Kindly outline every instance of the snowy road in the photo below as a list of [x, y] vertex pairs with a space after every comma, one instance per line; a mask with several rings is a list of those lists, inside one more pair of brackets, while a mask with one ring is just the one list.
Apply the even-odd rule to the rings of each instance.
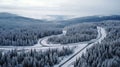
[[60, 44], [49, 44], [48, 45], [47, 40], [49, 37], [58, 36], [58, 37], [66, 34], [67, 31], [65, 30], [63, 30], [63, 34], [49, 36], [42, 38], [38, 40], [38, 43], [33, 46], [0, 46], [0, 49], [3, 50], [13, 50], [14, 49], [21, 50], [26, 49], [24, 50], [36, 49], [45, 50], [49, 48], [54, 49], [55, 48], [59, 48], [59, 49], [63, 47], [76, 47], [73, 54], [68, 57], [63, 59], [59, 64], [54, 66], [55, 67], [73, 67], [72, 63], [77, 59], [75, 58], [79, 58], [82, 54], [83, 53], [87, 52], [86, 51], [86, 49], [87, 49], [94, 45], [94, 44], [99, 42], [99, 43], [106, 37], [106, 33], [105, 29], [101, 27], [97, 27], [98, 31], [98, 35], [96, 39], [92, 39], [91, 41], [81, 42], [77, 43], [73, 43], [64, 45]]
[[98, 38], [97, 36], [96, 40], [92, 41], [89, 42], [86, 46], [81, 49], [80, 49], [70, 57], [62, 62], [58, 65], [54, 66], [57, 67], [74, 67], [73, 65], [73, 61], [74, 63], [76, 59], [80, 57], [81, 57], [82, 54], [86, 52], [86, 49], [90, 48], [90, 47], [99, 42], [100, 44], [101, 42], [106, 36], [106, 32], [104, 28], [98, 27], [97, 26], [98, 30]]

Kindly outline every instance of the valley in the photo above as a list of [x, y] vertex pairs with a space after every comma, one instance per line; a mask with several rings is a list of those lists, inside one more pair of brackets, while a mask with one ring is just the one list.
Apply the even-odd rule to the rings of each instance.
[[[79, 21], [74, 19], [75, 23], [73, 25], [73, 19], [69, 19], [69, 21], [65, 20], [61, 20], [66, 22], [65, 23], [60, 21], [57, 22], [59, 23], [49, 23], [53, 21], [41, 20], [40, 20], [29, 18], [27, 18], [12, 14], [6, 14], [2, 13], [0, 17], [0, 65], [2, 67], [9, 66], [7, 65], [14, 67], [60, 67], [82, 67], [86, 66], [93, 67], [101, 66], [98, 64], [106, 65], [106, 67], [109, 66], [107, 64], [108, 59], [112, 62], [111, 66], [113, 65], [114, 67], [114, 61], [116, 61], [116, 65], [119, 65], [119, 56], [120, 58], [119, 51], [119, 36], [120, 20], [118, 15], [99, 17], [101, 18], [96, 18], [100, 20], [94, 21], [93, 16], [91, 17], [85, 17], [89, 19], [78, 18], [83, 20]], [[11, 62], [7, 62], [11, 60], [13, 61]], [[20, 26], [20, 23], [24, 23], [22, 24]], [[115, 59], [116, 60], [111, 60], [111, 59]], [[71, 22], [68, 24], [66, 23]], [[83, 22], [86, 21], [88, 22]], [[6, 24], [9, 23], [11, 24]]]

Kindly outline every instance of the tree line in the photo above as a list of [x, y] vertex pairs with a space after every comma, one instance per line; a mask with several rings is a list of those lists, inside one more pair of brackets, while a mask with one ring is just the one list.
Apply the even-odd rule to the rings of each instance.
[[80, 58], [76, 59], [76, 62], [74, 62], [74, 67], [120, 67], [120, 21], [105, 21], [103, 22], [96, 25], [98, 25], [102, 26], [106, 29], [107, 33], [107, 37], [102, 41], [102, 43], [95, 44], [95, 45], [85, 51], [87, 52], [83, 54], [82, 55]]
[[91, 39], [95, 39], [96, 38], [98, 33], [97, 30], [97, 26], [93, 25], [95, 24], [89, 23], [80, 23], [82, 24], [72, 25], [65, 28], [67, 31], [66, 35], [63, 35], [59, 37], [55, 36], [48, 39], [48, 43], [51, 42], [52, 43], [56, 43], [54, 44], [58, 43], [62, 44], [75, 43], [79, 42], [90, 41]]
[[46, 36], [58, 34], [62, 33], [61, 30], [61, 29], [56, 28], [46, 29], [39, 27], [33, 27], [35, 28], [31, 27], [33, 28], [29, 27], [25, 28], [26, 27], [22, 28], [15, 28], [13, 29], [3, 28], [1, 26], [0, 31], [0, 46], [31, 46], [37, 43], [38, 39]]

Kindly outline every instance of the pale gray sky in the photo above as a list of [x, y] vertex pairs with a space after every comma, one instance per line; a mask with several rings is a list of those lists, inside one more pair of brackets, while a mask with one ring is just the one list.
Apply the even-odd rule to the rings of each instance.
[[120, 14], [120, 7], [119, 9], [120, 4], [120, 0], [0, 0], [0, 12], [9, 12], [18, 14], [26, 16], [34, 17], [38, 17], [42, 15], [76, 15], [80, 16], [95, 15], [107, 15]]

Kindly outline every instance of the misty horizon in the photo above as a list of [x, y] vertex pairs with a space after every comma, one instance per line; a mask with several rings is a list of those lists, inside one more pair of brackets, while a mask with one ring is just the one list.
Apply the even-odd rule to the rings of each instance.
[[14, 0], [10, 1], [6, 0], [0, 0], [0, 12], [6, 12], [16, 14], [27, 17], [36, 18], [38, 19], [46, 17], [49, 18], [48, 15], [61, 15], [65, 16], [80, 17], [86, 16], [101, 15], [99, 16], [106, 15], [120, 15], [119, 3], [120, 1], [118, 0], [105, 0], [107, 1], [101, 0], [83, 0], [85, 1], [81, 0], [73, 0], [75, 1], [71, 0], [72, 1], [68, 0], [63, 0], [65, 1], [57, 0], [50, 1], [48, 0], [29, 0], [31, 1], [27, 0], [16, 0], [18, 1]]

